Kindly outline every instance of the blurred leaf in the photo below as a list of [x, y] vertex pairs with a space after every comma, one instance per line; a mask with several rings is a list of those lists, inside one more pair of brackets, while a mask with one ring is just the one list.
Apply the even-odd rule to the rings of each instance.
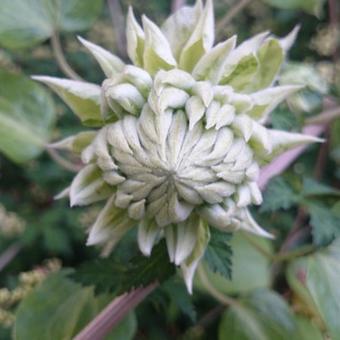
[[293, 190], [285, 180], [281, 177], [277, 177], [271, 180], [264, 193], [264, 200], [260, 208], [261, 212], [271, 212], [275, 211], [279, 209], [288, 209], [298, 202], [300, 198]]
[[13, 49], [33, 46], [51, 37], [55, 31], [80, 31], [89, 28], [101, 11], [103, 0], [56, 0], [1, 0], [0, 23], [0, 44], [5, 47]]
[[279, 340], [296, 339], [297, 326], [294, 317], [287, 304], [279, 295], [270, 290], [262, 289], [253, 292], [238, 304], [232, 305], [224, 314], [219, 326], [218, 339], [222, 340], [226, 339], [231, 340]]
[[279, 108], [274, 110], [271, 114], [271, 119], [272, 127], [275, 129], [290, 131], [296, 130], [296, 129], [300, 128], [300, 125], [297, 119], [297, 118], [290, 110], [286, 109], [281, 109]]
[[322, 8], [325, 1], [323, 0], [262, 0], [265, 2], [270, 5], [283, 9], [302, 10], [310, 14], [315, 14], [313, 15], [320, 16], [321, 14]]
[[[86, 326], [104, 307], [111, 299], [109, 296], [104, 296], [94, 297], [92, 288], [83, 288], [66, 277], [67, 271], [51, 274], [43, 283], [32, 291], [20, 304], [17, 311], [14, 329], [16, 340], [25, 339], [43, 340], [58, 339], [69, 340]], [[136, 332], [137, 327], [135, 315], [131, 312], [126, 318], [122, 320], [114, 330], [108, 335], [106, 339], [118, 340], [123, 339], [129, 340], [133, 338]]]
[[[15, 339], [33, 339], [37, 340], [60, 339], [69, 339], [85, 326], [88, 320], [81, 320], [81, 314], [88, 309], [94, 310], [95, 304], [93, 293], [91, 288], [82, 288], [65, 277], [65, 273], [56, 273], [50, 275], [48, 278], [22, 301], [19, 306], [16, 315], [16, 319], [14, 327]], [[91, 314], [90, 318], [95, 316]]]
[[330, 243], [334, 238], [340, 235], [340, 218], [334, 214], [330, 208], [328, 208], [320, 203], [309, 203], [308, 204], [308, 210], [311, 216], [310, 223], [312, 227], [313, 240], [316, 245], [326, 245]]
[[316, 181], [314, 179], [310, 178], [304, 178], [303, 181], [303, 189], [302, 194], [305, 196], [326, 196], [330, 195], [339, 196], [340, 194], [340, 190], [335, 189], [329, 186]]
[[[329, 246], [323, 250], [317, 252], [312, 255], [301, 258], [293, 262], [288, 269], [288, 281], [295, 292], [302, 297], [310, 309], [319, 313], [328, 329], [331, 340], [340, 340], [340, 325], [339, 321], [340, 309], [340, 292], [339, 288], [340, 276], [340, 237]], [[298, 279], [291, 280], [295, 275]]]
[[150, 257], [146, 257], [139, 254], [133, 257], [126, 263], [120, 260], [113, 254], [109, 257], [104, 259], [103, 258], [83, 263], [76, 271], [73, 275], [75, 279], [85, 285], [94, 285], [97, 292], [102, 292], [113, 291], [117, 293], [124, 292], [137, 287], [146, 285], [156, 281], [161, 282], [167, 279], [175, 273], [175, 267], [169, 262], [168, 258], [167, 249], [163, 241], [154, 247]]
[[8, 157], [12, 160], [19, 163], [29, 160], [37, 156], [43, 150], [44, 144], [48, 141], [52, 126], [55, 120], [55, 111], [52, 99], [48, 92], [39, 85], [32, 81], [20, 75], [12, 74], [4, 70], [0, 70], [0, 83], [6, 85], [0, 87], [0, 150]]
[[105, 337], [105, 340], [133, 340], [137, 331], [137, 320], [135, 314], [131, 311], [110, 333], [110, 334]]
[[[233, 256], [232, 259], [232, 280], [229, 280], [222, 276], [214, 273], [207, 268], [207, 273], [211, 282], [222, 292], [227, 294], [231, 294], [250, 291], [257, 288], [269, 287], [270, 283], [270, 273], [269, 269], [270, 263], [268, 259], [253, 246], [241, 233], [235, 233], [230, 243]], [[250, 234], [247, 238], [251, 239], [271, 254], [272, 250], [268, 240]]]
[[324, 338], [319, 328], [310, 320], [304, 317], [300, 316], [296, 318], [298, 329], [298, 333], [300, 337], [300, 340], [323, 340]]
[[170, 279], [163, 284], [161, 288], [163, 290], [166, 292], [172, 302], [186, 315], [190, 318], [192, 322], [196, 322], [196, 311], [192, 301], [191, 297], [188, 292], [187, 289], [182, 280], [181, 281], [177, 280], [172, 280]]
[[229, 244], [232, 235], [225, 232], [220, 231], [214, 228], [211, 228], [211, 237], [207, 248], [205, 252], [204, 259], [208, 265], [209, 269], [215, 273], [218, 273], [226, 278], [231, 279], [232, 273], [232, 263], [231, 259], [232, 255], [232, 250]]

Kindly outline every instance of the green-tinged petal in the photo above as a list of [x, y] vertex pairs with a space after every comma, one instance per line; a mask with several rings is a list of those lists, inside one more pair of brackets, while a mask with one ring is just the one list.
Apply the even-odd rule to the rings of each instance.
[[232, 86], [234, 90], [241, 92], [246, 89], [248, 85], [252, 82], [258, 72], [259, 64], [258, 58], [254, 54], [250, 54], [243, 57], [236, 66], [233, 70], [228, 76], [223, 78], [220, 82], [221, 85], [227, 85]]
[[286, 36], [283, 38], [279, 39], [279, 42], [281, 46], [285, 52], [288, 52], [289, 50], [295, 42], [298, 34], [300, 30], [300, 25], [296, 25], [292, 31]]
[[285, 131], [277, 130], [268, 130], [273, 148], [271, 155], [270, 154], [271, 158], [276, 156], [294, 147], [314, 143], [319, 143], [325, 140], [312, 136], [298, 133], [294, 133]]
[[149, 93], [152, 86], [152, 79], [150, 75], [144, 70], [138, 67], [136, 67], [132, 65], [126, 65], [123, 71], [123, 76], [126, 81], [134, 85], [140, 92], [144, 97], [147, 97]]
[[80, 119], [85, 125], [94, 126], [100, 126], [102, 123], [100, 105], [101, 88], [97, 85], [85, 82], [71, 80], [46, 76], [33, 76], [32, 78], [47, 85], [58, 94]]
[[78, 206], [87, 205], [108, 198], [112, 192], [112, 188], [103, 181], [101, 172], [96, 165], [91, 164], [84, 167], [76, 176], [73, 180], [70, 190], [70, 202], [71, 206]]
[[115, 195], [113, 195], [108, 201], [98, 216], [98, 217], [94, 224], [91, 228], [88, 236], [87, 245], [92, 245], [109, 242], [111, 247], [114, 247], [117, 242], [121, 239], [128, 230], [134, 226], [136, 222], [128, 218], [124, 209], [117, 208], [114, 203]]
[[174, 56], [178, 61], [182, 50], [191, 36], [202, 13], [202, 4], [201, 0], [198, 0], [193, 7], [186, 6], [182, 7], [168, 18], [164, 23], [162, 27], [162, 30], [170, 45]]
[[127, 41], [127, 49], [128, 55], [131, 60], [135, 65], [143, 67], [143, 56], [145, 39], [145, 35], [143, 30], [137, 21], [135, 17], [133, 12], [132, 7], [129, 7], [127, 19], [126, 33]]
[[223, 75], [223, 79], [227, 78], [234, 70], [240, 62], [244, 57], [248, 57], [250, 55], [254, 55], [265, 39], [269, 34], [269, 32], [262, 32], [251, 38], [246, 40], [230, 53], [227, 60], [225, 64]]
[[109, 78], [113, 76], [119, 72], [121, 72], [124, 66], [124, 62], [118, 57], [114, 55], [110, 52], [99, 46], [86, 40], [81, 37], [78, 37], [79, 41], [88, 49], [97, 61], [102, 69], [105, 75]]
[[138, 227], [138, 242], [139, 248], [144, 255], [146, 256], [150, 256], [153, 247], [155, 243], [160, 232], [160, 229], [158, 225], [153, 220], [149, 220], [144, 219], [140, 223]]
[[287, 85], [285, 86], [279, 86], [265, 89], [261, 91], [251, 94], [250, 97], [252, 100], [254, 105], [252, 109], [246, 113], [254, 119], [262, 123], [266, 121], [269, 115], [276, 107], [278, 105], [290, 95], [300, 90], [304, 86], [298, 85]]
[[62, 140], [48, 145], [49, 148], [51, 148], [70, 151], [79, 154], [93, 141], [97, 133], [96, 131], [85, 131], [77, 134], [73, 136], [68, 137]]
[[187, 288], [190, 294], [192, 294], [192, 287], [194, 275], [198, 265], [205, 252], [207, 246], [209, 242], [210, 237], [210, 233], [208, 224], [203, 221], [202, 219], [198, 219], [198, 224], [196, 228], [196, 235], [197, 239], [193, 250], [187, 259], [181, 264], [181, 268]]
[[272, 85], [276, 78], [279, 71], [284, 60], [284, 51], [279, 41], [272, 38], [268, 38], [263, 44], [257, 52], [257, 56], [259, 64], [258, 70], [253, 82], [247, 87], [247, 92], [251, 91], [252, 92], [260, 90]]
[[125, 111], [134, 115], [140, 114], [142, 108], [145, 102], [145, 99], [135, 86], [128, 83], [119, 84], [117, 85], [113, 84], [109, 84], [109, 81], [106, 81], [104, 89], [104, 94], [107, 102], [113, 111], [119, 115]]
[[214, 21], [213, 4], [212, 0], [207, 0], [205, 7], [201, 14], [199, 19], [193, 32], [186, 44], [183, 48], [179, 58], [180, 62], [180, 68], [188, 71], [192, 71], [198, 61], [206, 52], [210, 50], [213, 45], [214, 39]]
[[199, 219], [195, 214], [185, 222], [174, 225], [167, 226], [165, 229], [165, 235], [169, 256], [172, 263], [173, 261], [176, 265], [180, 265], [191, 253], [194, 248], [197, 238], [197, 230]]
[[159, 28], [150, 20], [145, 16], [143, 16], [143, 26], [145, 34], [145, 43], [143, 56], [143, 60], [144, 68], [152, 75], [156, 74], [160, 69], [168, 70], [178, 65], [173, 55], [169, 44], [165, 37]]
[[194, 77], [198, 80], [210, 80], [213, 84], [217, 84], [219, 82], [223, 72], [226, 60], [231, 50], [235, 47], [236, 43], [236, 36], [233, 37], [224, 42], [217, 45], [213, 48], [207, 53], [203, 55], [194, 68], [192, 73]]

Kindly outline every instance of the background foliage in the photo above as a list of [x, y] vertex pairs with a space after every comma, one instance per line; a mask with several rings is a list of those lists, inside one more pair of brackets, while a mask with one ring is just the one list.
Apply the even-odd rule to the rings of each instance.
[[[197, 277], [193, 296], [189, 296], [174, 267], [168, 264], [164, 244], [159, 244], [148, 259], [141, 256], [135, 243], [134, 231], [130, 232], [112, 255], [104, 259], [99, 257], [101, 250], [85, 246], [85, 229], [95, 219], [100, 207], [69, 209], [67, 201], [56, 201], [52, 198], [65, 187], [81, 164], [67, 155], [56, 153], [45, 147], [47, 143], [81, 130], [79, 121], [60, 100], [28, 78], [33, 74], [45, 74], [62, 77], [68, 72], [64, 57], [85, 80], [100, 83], [104, 76], [76, 39], [77, 33], [125, 58], [123, 14], [131, 3], [138, 14], [145, 13], [159, 24], [168, 14], [176, 1], [156, 0], [145, 1], [57, 0], [1, 0], [0, 9], [0, 286], [0, 339], [71, 339], [117, 295], [131, 288], [159, 279], [161, 285], [117, 326], [106, 339], [181, 339], [288, 339], [311, 340], [324, 339], [328, 336], [334, 340], [340, 339], [340, 182], [340, 120], [335, 118], [325, 129], [326, 144], [313, 146], [285, 172], [271, 181], [264, 194], [264, 204], [254, 214], [261, 225], [277, 236], [272, 242], [241, 234], [231, 235], [215, 232], [205, 255], [205, 274]], [[296, 83], [305, 85], [304, 90], [293, 96], [273, 113], [271, 124], [277, 129], [298, 130], [320, 112], [339, 105], [340, 91], [339, 26], [340, 4], [335, 0], [214, 0], [218, 39], [237, 33], [240, 41], [258, 32], [269, 30], [278, 35], [285, 35], [297, 24], [301, 24], [301, 30], [280, 78], [280, 83]], [[235, 9], [240, 11], [230, 18]]]

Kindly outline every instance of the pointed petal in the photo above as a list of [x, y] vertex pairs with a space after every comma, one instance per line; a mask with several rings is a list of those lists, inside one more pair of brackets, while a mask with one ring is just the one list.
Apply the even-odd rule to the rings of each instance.
[[201, 14], [196, 26], [192, 34], [186, 44], [183, 48], [179, 59], [181, 68], [190, 72], [192, 71], [198, 61], [206, 52], [210, 50], [213, 45], [214, 39], [214, 21], [213, 4], [212, 0], [207, 0], [204, 10]]
[[113, 76], [119, 72], [121, 72], [124, 66], [124, 62], [118, 57], [114, 55], [110, 52], [99, 46], [90, 42], [79, 36], [78, 37], [79, 41], [88, 49], [97, 61], [102, 69], [107, 78], [109, 78]]
[[150, 220], [145, 220], [145, 219], [140, 222], [140, 223], [138, 227], [138, 242], [139, 248], [144, 255], [146, 256], [150, 256], [153, 246], [155, 243], [160, 232], [160, 228], [158, 226], [154, 221]]
[[220, 43], [213, 48], [207, 53], [203, 55], [194, 68], [192, 73], [194, 77], [198, 80], [210, 80], [213, 84], [217, 84], [220, 80], [223, 72], [226, 60], [231, 50], [235, 47], [236, 43], [236, 36], [234, 36], [222, 43]]
[[86, 205], [105, 199], [110, 196], [112, 192], [112, 188], [104, 182], [101, 175], [101, 171], [97, 167], [96, 165], [91, 164], [86, 166], [77, 174], [72, 183], [70, 189], [70, 202], [71, 206], [79, 206]]
[[68, 137], [60, 141], [54, 143], [48, 144], [49, 149], [50, 148], [70, 151], [79, 154], [93, 141], [96, 135], [96, 131], [85, 131], [77, 134], [73, 136]]
[[287, 52], [292, 46], [295, 43], [296, 39], [301, 27], [300, 25], [296, 25], [292, 31], [286, 36], [283, 38], [279, 39], [280, 44], [284, 51]]
[[201, 0], [198, 0], [193, 7], [186, 6], [182, 7], [168, 18], [164, 23], [162, 27], [162, 30], [170, 45], [174, 56], [178, 61], [181, 52], [192, 34], [195, 28], [200, 16], [202, 12], [202, 5]]
[[114, 205], [115, 195], [113, 195], [108, 201], [105, 206], [99, 214], [94, 224], [91, 228], [88, 236], [87, 245], [93, 245], [110, 241], [115, 245], [124, 235], [127, 231], [135, 225], [135, 222], [129, 219], [126, 215], [125, 210], [118, 208]]
[[97, 85], [85, 82], [65, 79], [46, 76], [33, 76], [32, 79], [42, 82], [47, 85], [59, 95], [61, 99], [65, 102], [80, 119], [85, 124], [91, 126], [100, 126], [102, 123], [100, 107], [101, 87]]
[[192, 288], [194, 275], [198, 265], [205, 252], [207, 246], [209, 242], [210, 236], [209, 226], [200, 218], [198, 223], [196, 231], [197, 239], [193, 250], [188, 258], [181, 264], [181, 268], [187, 288], [190, 294], [192, 294]]
[[143, 26], [145, 33], [145, 43], [143, 56], [144, 68], [152, 75], [156, 74], [160, 69], [168, 70], [176, 66], [177, 63], [172, 54], [172, 52], [168, 42], [163, 34], [159, 28], [150, 20], [145, 16], [143, 16]]
[[143, 30], [137, 21], [135, 17], [133, 12], [132, 7], [129, 7], [127, 19], [126, 29], [127, 45], [127, 49], [128, 55], [131, 60], [135, 65], [143, 67], [143, 55], [144, 51], [145, 35]]

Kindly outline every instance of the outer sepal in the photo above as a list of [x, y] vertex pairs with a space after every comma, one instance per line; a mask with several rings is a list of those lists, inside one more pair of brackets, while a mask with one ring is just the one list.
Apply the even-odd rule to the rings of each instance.
[[192, 288], [194, 275], [198, 265], [205, 252], [205, 251], [210, 239], [210, 232], [209, 227], [207, 223], [201, 219], [198, 219], [198, 223], [196, 231], [197, 239], [194, 248], [188, 258], [181, 264], [181, 268], [187, 288], [190, 294], [192, 294]]
[[113, 76], [119, 72], [121, 72], [125, 64], [121, 59], [114, 55], [110, 52], [99, 46], [90, 42], [79, 36], [78, 37], [79, 41], [88, 49], [97, 61], [102, 69], [107, 78], [109, 78]]
[[80, 119], [85, 125], [92, 126], [101, 126], [102, 124], [100, 105], [101, 90], [100, 86], [90, 83], [65, 79], [46, 76], [32, 76], [34, 80], [40, 81], [47, 85], [59, 95], [64, 101]]

